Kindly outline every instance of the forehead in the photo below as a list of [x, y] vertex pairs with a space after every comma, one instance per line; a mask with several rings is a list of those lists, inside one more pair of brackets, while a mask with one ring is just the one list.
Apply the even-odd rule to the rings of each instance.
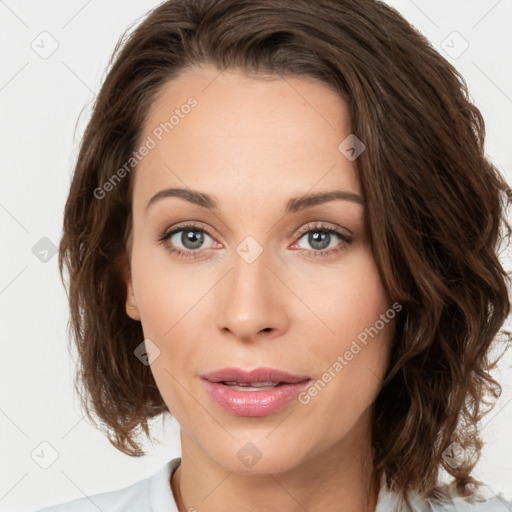
[[352, 132], [348, 104], [325, 84], [310, 77], [282, 77], [268, 75], [262, 78], [255, 78], [238, 71], [220, 71], [214, 68], [190, 68], [164, 85], [149, 110], [140, 141], [152, 141], [150, 150], [138, 165], [135, 175], [134, 202], [144, 200], [162, 188], [173, 186], [188, 187], [201, 190], [207, 189], [222, 202], [221, 198], [230, 192], [230, 201], [237, 201], [232, 191], [237, 190], [240, 201], [260, 201], [262, 197], [274, 197], [295, 195], [309, 191], [339, 188], [356, 193], [361, 193], [355, 165], [341, 153], [337, 146]]

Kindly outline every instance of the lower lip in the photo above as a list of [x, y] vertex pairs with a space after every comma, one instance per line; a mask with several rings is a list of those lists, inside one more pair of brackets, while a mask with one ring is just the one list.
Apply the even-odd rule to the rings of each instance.
[[305, 381], [293, 384], [285, 384], [269, 389], [258, 391], [240, 391], [232, 389], [224, 384], [211, 382], [203, 379], [207, 390], [213, 400], [221, 407], [230, 413], [239, 416], [266, 416], [277, 412], [283, 408], [290, 402], [309, 384], [310, 380]]

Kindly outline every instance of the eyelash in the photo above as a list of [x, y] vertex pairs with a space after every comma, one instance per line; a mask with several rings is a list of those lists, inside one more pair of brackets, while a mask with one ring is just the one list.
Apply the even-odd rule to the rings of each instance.
[[[314, 250], [300, 249], [300, 251], [305, 251], [311, 254], [312, 257], [324, 257], [339, 253], [352, 243], [352, 239], [347, 235], [335, 229], [329, 227], [321, 222], [309, 224], [300, 229], [295, 236], [299, 240], [306, 234], [310, 232], [325, 232], [337, 236], [341, 242], [341, 248], [332, 249]], [[157, 239], [158, 242], [163, 244], [174, 235], [183, 231], [200, 231], [205, 233], [213, 239], [213, 236], [205, 229], [198, 224], [193, 222], [188, 222], [175, 227], [171, 230], [162, 232]], [[184, 251], [165, 244], [167, 250], [181, 258], [195, 259], [201, 257], [201, 250], [188, 250]], [[207, 248], [205, 251], [212, 250]]]

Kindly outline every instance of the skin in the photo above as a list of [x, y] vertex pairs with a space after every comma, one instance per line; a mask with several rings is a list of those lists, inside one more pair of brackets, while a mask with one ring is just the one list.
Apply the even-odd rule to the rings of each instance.
[[[354, 339], [391, 307], [374, 260], [363, 205], [349, 200], [334, 200], [285, 215], [287, 200], [307, 193], [340, 190], [363, 196], [355, 165], [337, 147], [351, 132], [348, 105], [323, 83], [308, 77], [250, 77], [240, 72], [195, 67], [168, 82], [149, 111], [141, 141], [193, 95], [199, 103], [139, 164], [133, 180], [133, 230], [128, 244], [127, 315], [142, 323], [145, 338], [149, 338], [161, 351], [150, 367], [163, 398], [181, 428], [182, 461], [171, 482], [180, 512], [193, 507], [201, 512], [234, 511], [335, 511], [342, 505], [345, 512], [374, 511], [380, 483], [371, 470], [371, 407], [379, 391], [388, 364], [394, 326], [391, 321], [306, 405], [296, 400], [277, 413], [261, 417], [237, 417], [220, 408], [207, 394], [199, 375], [228, 366], [250, 369], [264, 365], [317, 379], [351, 346]], [[165, 198], [145, 207], [154, 194], [169, 187], [191, 188], [214, 196], [220, 208], [216, 213], [177, 197]], [[159, 235], [186, 221], [198, 222], [204, 242], [196, 249], [178, 234], [165, 242], [158, 242]], [[319, 221], [351, 238], [351, 244], [334, 234], [322, 247], [311, 238]], [[251, 264], [235, 251], [247, 236], [253, 237], [263, 251]], [[251, 468], [242, 464], [236, 453], [250, 441], [263, 455]], [[200, 254], [196, 259], [180, 258], [168, 250], [173, 247]], [[298, 229], [310, 225], [312, 231], [297, 235]]]

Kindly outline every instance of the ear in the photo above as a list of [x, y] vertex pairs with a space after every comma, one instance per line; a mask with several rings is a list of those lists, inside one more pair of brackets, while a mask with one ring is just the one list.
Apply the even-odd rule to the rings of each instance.
[[126, 283], [127, 294], [126, 303], [126, 312], [128, 316], [134, 320], [140, 321], [141, 319], [135, 299], [131, 277]]
[[121, 266], [122, 274], [126, 289], [126, 302], [125, 309], [128, 316], [134, 320], [140, 321], [141, 319], [138, 309], [133, 288], [133, 284], [131, 275], [131, 271], [127, 256], [125, 254], [122, 259]]

